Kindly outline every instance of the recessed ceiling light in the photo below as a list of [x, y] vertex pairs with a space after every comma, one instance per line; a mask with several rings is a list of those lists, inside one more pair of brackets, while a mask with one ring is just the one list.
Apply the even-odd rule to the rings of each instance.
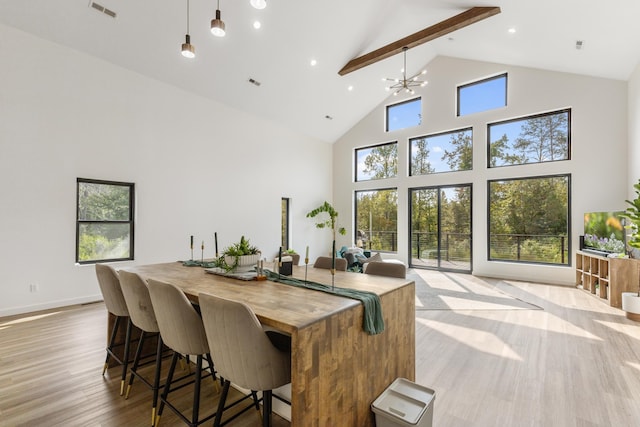
[[351, 85], [349, 85], [347, 89], [349, 91], [353, 91], [354, 87]]
[[512, 27], [508, 29], [508, 31], [511, 35], [512, 34], [516, 33], [516, 28]]
[[261, 24], [260, 21], [254, 21], [253, 26], [255, 29], [259, 29], [261, 28]]
[[316, 66], [317, 64], [317, 60], [315, 59], [311, 59], [310, 64], [312, 66]]

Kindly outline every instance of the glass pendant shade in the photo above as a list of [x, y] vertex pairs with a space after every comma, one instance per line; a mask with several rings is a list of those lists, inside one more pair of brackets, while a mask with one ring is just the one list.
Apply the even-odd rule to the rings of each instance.
[[211, 21], [211, 32], [214, 36], [221, 37], [225, 36], [226, 33], [225, 28], [225, 24], [221, 19], [221, 14], [219, 9], [217, 10], [216, 11], [216, 18]]
[[190, 37], [188, 33], [185, 38], [185, 43], [182, 44], [182, 47], [181, 52], [184, 57], [191, 59], [195, 57], [195, 48], [190, 42]]
[[264, 9], [266, 6], [266, 0], [250, 0], [250, 3], [254, 8], [259, 9]]

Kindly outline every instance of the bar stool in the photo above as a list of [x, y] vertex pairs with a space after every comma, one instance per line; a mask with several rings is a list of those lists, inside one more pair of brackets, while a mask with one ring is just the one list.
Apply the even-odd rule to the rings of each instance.
[[[137, 274], [122, 270], [119, 274], [120, 283], [123, 295], [127, 305], [132, 323], [142, 331], [130, 372], [129, 383], [126, 390], [125, 399], [128, 399], [135, 377], [139, 378], [145, 385], [151, 389], [153, 393], [151, 423], [152, 427], [155, 424], [157, 403], [160, 385], [160, 377], [162, 364], [163, 342], [153, 308], [148, 288], [144, 280]], [[153, 383], [150, 382], [138, 372], [143, 348], [146, 339], [157, 337], [157, 347], [155, 355], [155, 367]]]
[[[313, 266], [315, 268], [331, 269], [332, 263], [332, 257], [320, 256], [316, 260]], [[335, 267], [336, 271], [346, 271], [347, 267], [347, 260], [343, 258], [335, 258]]]
[[[123, 395], [128, 363], [131, 334], [132, 325], [127, 306], [123, 296], [117, 272], [110, 266], [103, 264], [96, 264], [95, 267], [98, 283], [108, 312], [115, 316], [115, 321], [107, 349], [107, 354], [102, 373], [103, 377], [109, 365], [109, 360], [112, 356], [118, 363], [122, 365], [122, 372], [120, 390], [120, 395]], [[124, 353], [122, 357], [118, 356], [115, 352], [115, 348], [123, 345], [115, 343], [118, 331], [124, 319], [126, 322], [126, 334], [124, 345]]]
[[376, 261], [372, 261], [367, 263], [363, 269], [365, 274], [378, 275], [382, 276], [402, 278], [406, 278], [406, 268], [404, 264], [398, 263]]
[[272, 390], [291, 382], [291, 351], [281, 351], [272, 344], [252, 309], [244, 303], [201, 293], [199, 299], [203, 323], [218, 373], [224, 380], [222, 395], [220, 399], [214, 426], [220, 426], [223, 411], [227, 409], [225, 402], [231, 381], [243, 388], [263, 392], [263, 427], [271, 426], [272, 408]]
[[[164, 343], [174, 352], [163, 392], [160, 397], [160, 403], [156, 415], [155, 425], [158, 426], [165, 404], [189, 426], [195, 427], [215, 417], [215, 412], [203, 418], [199, 418], [199, 408], [201, 385], [202, 379], [212, 377], [216, 385], [214, 366], [209, 353], [209, 348], [201, 317], [183, 292], [173, 285], [155, 280], [148, 279], [148, 288], [161, 336]], [[168, 396], [171, 392], [191, 384], [195, 385], [191, 420], [182, 414], [179, 409], [168, 401]], [[177, 361], [183, 355], [197, 355], [195, 372], [176, 379], [173, 378]], [[203, 358], [207, 360], [210, 373], [202, 376]], [[190, 375], [194, 376], [193, 380], [185, 382]], [[173, 388], [172, 388], [173, 383], [180, 383]]]

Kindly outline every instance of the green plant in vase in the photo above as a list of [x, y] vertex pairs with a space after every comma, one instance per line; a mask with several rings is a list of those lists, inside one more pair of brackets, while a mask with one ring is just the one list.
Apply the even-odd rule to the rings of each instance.
[[251, 268], [256, 264], [260, 257], [260, 251], [257, 247], [250, 244], [249, 240], [242, 235], [240, 241], [233, 244], [223, 249], [221, 255], [217, 261], [218, 266], [226, 271], [235, 271], [241, 268]]
[[338, 212], [332, 207], [333, 206], [326, 201], [318, 207], [307, 213], [306, 217], [310, 218], [314, 218], [319, 215], [325, 213], [329, 216], [326, 220], [321, 220], [315, 224], [317, 228], [324, 229], [322, 228], [327, 228], [331, 229], [332, 233], [333, 241], [333, 251], [335, 256], [335, 248], [336, 232], [342, 235], [346, 235], [346, 229], [343, 227], [337, 227], [337, 222]]

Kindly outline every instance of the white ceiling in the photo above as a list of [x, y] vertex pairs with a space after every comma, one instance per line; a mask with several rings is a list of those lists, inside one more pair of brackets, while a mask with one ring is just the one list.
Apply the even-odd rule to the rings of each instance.
[[[500, 6], [502, 13], [410, 50], [407, 55], [407, 72], [411, 74], [425, 67], [434, 57], [441, 55], [627, 80], [640, 59], [640, 0], [539, 0], [535, 1], [513, 0], [484, 1], [444, 0], [267, 0], [268, 6], [262, 10], [253, 9], [247, 0], [219, 0], [228, 36], [216, 38], [208, 31], [216, 9], [214, 0], [190, 0], [190, 35], [198, 56], [191, 60], [181, 57], [180, 50], [186, 31], [186, 0], [94, 0], [117, 13], [115, 20], [89, 7], [89, 0], [0, 0], [0, 22], [100, 58], [128, 69], [281, 124], [327, 142], [335, 141], [388, 96], [380, 77], [400, 77], [402, 55], [397, 55], [344, 76], [336, 74], [348, 61], [459, 13], [473, 6]], [[583, 50], [574, 49], [577, 39], [585, 41]], [[263, 26], [257, 31], [251, 24], [259, 19]], [[248, 83], [249, 77], [259, 81], [260, 87]], [[311, 59], [318, 60], [315, 68], [310, 65]]]

